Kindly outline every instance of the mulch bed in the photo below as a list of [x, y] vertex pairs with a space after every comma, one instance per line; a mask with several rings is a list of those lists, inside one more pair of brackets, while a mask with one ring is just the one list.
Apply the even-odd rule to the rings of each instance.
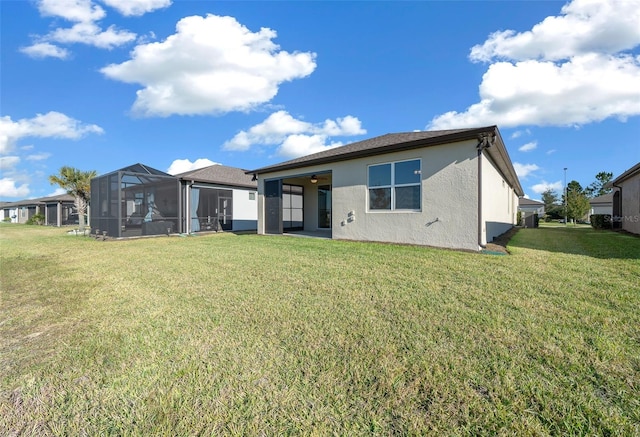
[[506, 247], [511, 238], [520, 230], [520, 227], [513, 227], [508, 231], [500, 235], [494, 239], [491, 243], [487, 243], [486, 250], [490, 252], [496, 252], [500, 253], [509, 254], [509, 252]]

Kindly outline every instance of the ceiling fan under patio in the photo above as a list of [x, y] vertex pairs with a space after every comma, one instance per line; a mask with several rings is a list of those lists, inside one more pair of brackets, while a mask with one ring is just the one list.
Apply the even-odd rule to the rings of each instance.
[[318, 183], [318, 181], [326, 181], [330, 178], [321, 176], [319, 177], [315, 174], [310, 177], [310, 181], [313, 185], [314, 184]]

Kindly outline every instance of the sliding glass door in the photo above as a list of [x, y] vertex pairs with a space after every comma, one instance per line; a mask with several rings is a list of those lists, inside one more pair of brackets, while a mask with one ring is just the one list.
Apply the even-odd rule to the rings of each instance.
[[318, 228], [325, 229], [331, 228], [331, 185], [323, 185], [318, 187]]

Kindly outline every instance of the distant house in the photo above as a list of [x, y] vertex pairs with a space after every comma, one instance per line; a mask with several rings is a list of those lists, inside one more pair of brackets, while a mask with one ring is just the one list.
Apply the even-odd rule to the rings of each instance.
[[620, 223], [622, 229], [633, 233], [640, 234], [640, 163], [638, 163], [613, 180], [611, 184], [613, 188], [619, 190], [614, 192], [613, 201], [613, 211], [614, 221]]
[[589, 200], [590, 207], [590, 211], [589, 215], [600, 214], [613, 215], [613, 206], [614, 192], [595, 197]]
[[177, 233], [188, 233], [205, 231], [257, 229], [256, 182], [241, 169], [217, 165], [174, 176], [139, 163], [94, 178], [91, 182], [91, 226], [94, 233], [103, 233], [116, 238]]
[[74, 203], [74, 197], [68, 194], [62, 194], [62, 195], [43, 197], [12, 202], [4, 202], [1, 207], [2, 211], [2, 215], [1, 219], [10, 219], [10, 223], [25, 223], [32, 217], [37, 214], [42, 214], [45, 218], [44, 223], [51, 226], [58, 226], [69, 225], [78, 223], [78, 218]]
[[477, 250], [515, 225], [519, 197], [524, 194], [497, 126], [479, 128], [387, 134], [251, 171], [258, 178], [258, 234], [277, 234], [294, 230], [323, 231], [335, 239], [391, 242]]
[[242, 169], [220, 165], [213, 165], [207, 167], [175, 175], [181, 182], [183, 196], [185, 200], [184, 213], [186, 219], [184, 231], [188, 233], [220, 229], [234, 231], [257, 230], [257, 182]]
[[537, 201], [522, 197], [520, 197], [518, 205], [518, 210], [524, 213], [529, 214], [537, 214], [541, 216], [545, 214], [545, 203]]
[[538, 226], [538, 219], [542, 218], [545, 213], [545, 203], [521, 197], [519, 200], [518, 210], [521, 212], [522, 223], [524, 226], [529, 228]]

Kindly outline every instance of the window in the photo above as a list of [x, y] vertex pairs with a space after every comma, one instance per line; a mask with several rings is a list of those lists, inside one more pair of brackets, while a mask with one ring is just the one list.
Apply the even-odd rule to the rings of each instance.
[[256, 196], [255, 198], [255, 192], [249, 192], [249, 200], [255, 200]]
[[410, 210], [415, 211], [421, 208], [421, 160], [410, 160], [368, 166], [368, 173], [369, 210]]

